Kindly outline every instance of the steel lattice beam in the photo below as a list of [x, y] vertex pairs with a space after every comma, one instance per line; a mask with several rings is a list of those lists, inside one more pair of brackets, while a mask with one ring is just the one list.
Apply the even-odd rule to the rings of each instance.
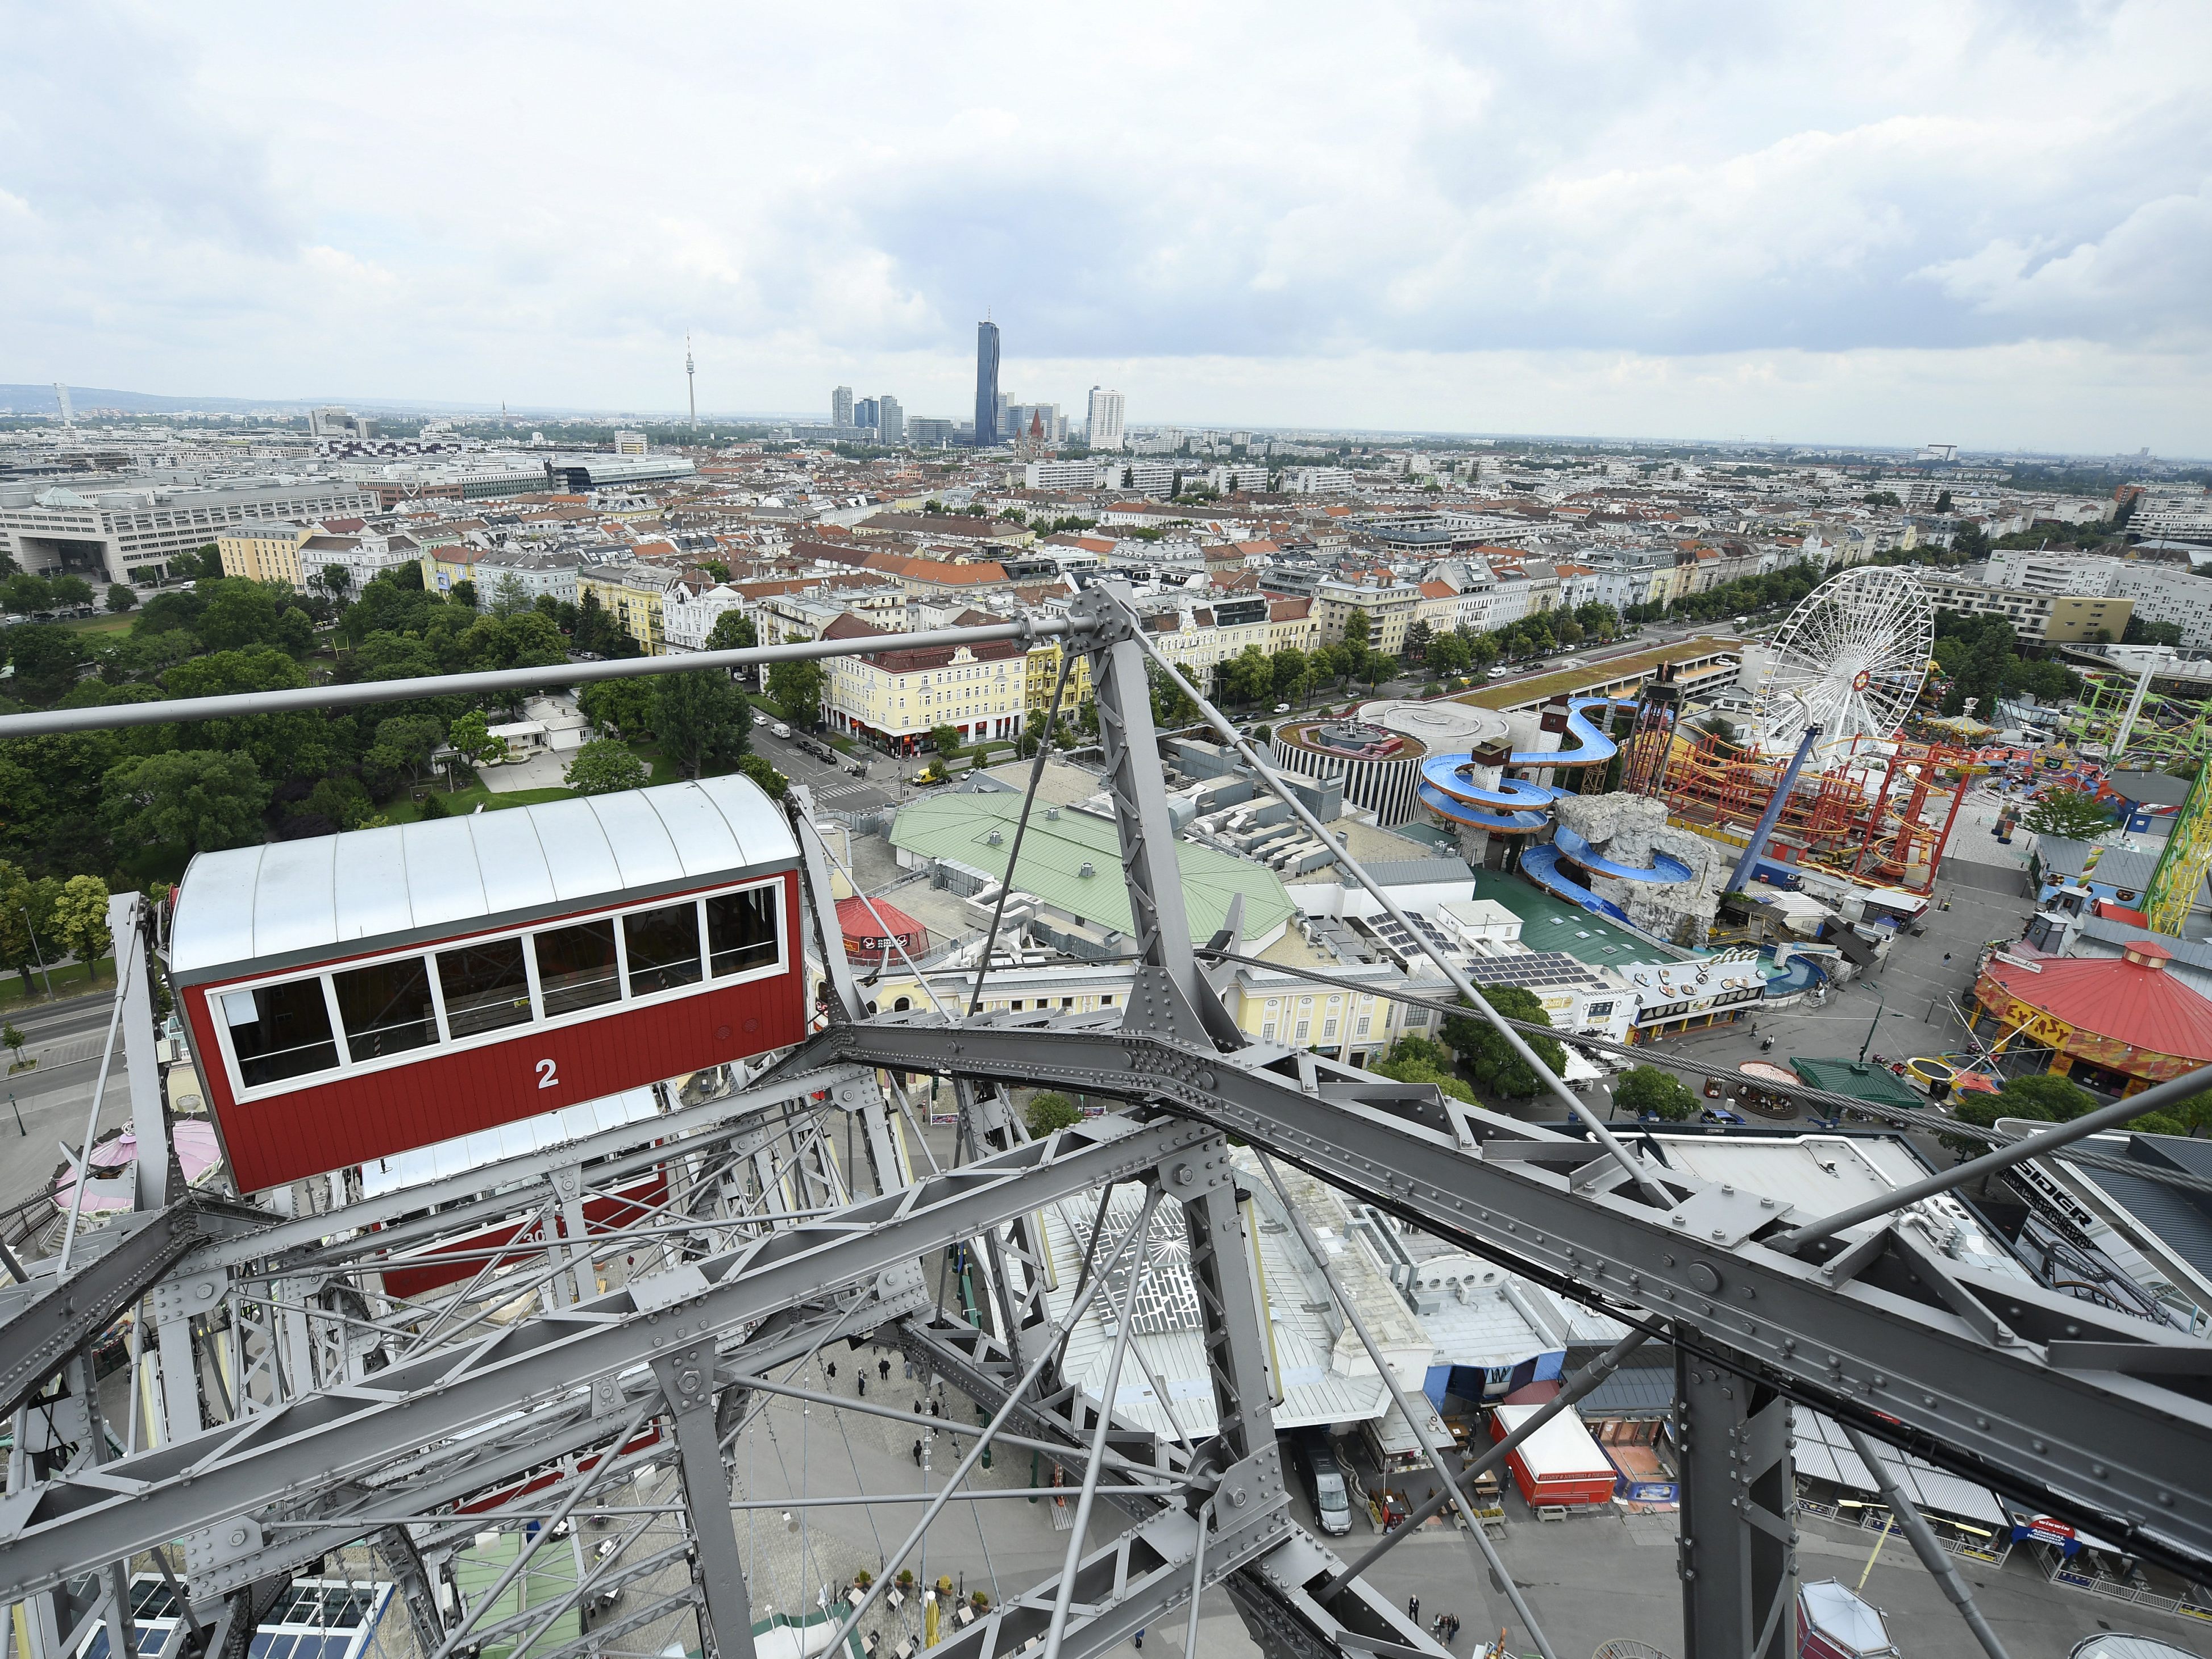
[[[1781, 1389], [1966, 1475], [2126, 1539], [2130, 1548], [2182, 1565], [2212, 1561], [2212, 1486], [2194, 1474], [2212, 1467], [2212, 1408], [2201, 1395], [2212, 1346], [2161, 1337], [2149, 1327], [2017, 1280], [1979, 1273], [1929, 1255], [1871, 1257], [1849, 1277], [1824, 1257], [1792, 1257], [1755, 1241], [1786, 1217], [1787, 1207], [1664, 1172], [1680, 1202], [1663, 1213], [1616, 1189], [1622, 1181], [1589, 1144], [1267, 1044], [1224, 1056], [1173, 1039], [1063, 1021], [1041, 1030], [1015, 1015], [948, 1025], [928, 1016], [894, 1015], [826, 1035], [810, 1051], [878, 1065], [1058, 1085], [1089, 1093], [1158, 1101], [1259, 1144], [1330, 1183], [1588, 1302], [1644, 1307], [1708, 1330]], [[2060, 1368], [2048, 1345], [2090, 1340], [2106, 1366], [2139, 1365], [2144, 1375]], [[2178, 1365], [2198, 1368], [2195, 1377], [2157, 1374]]]
[[1136, 1175], [1211, 1138], [1196, 1124], [1094, 1121], [817, 1220], [800, 1221], [732, 1253], [678, 1267], [623, 1289], [479, 1340], [413, 1357], [357, 1385], [333, 1388], [93, 1471], [66, 1475], [0, 1501], [0, 1596], [18, 1597], [50, 1586], [92, 1564], [114, 1560], [250, 1512], [301, 1490], [374, 1472], [403, 1449], [426, 1446], [647, 1365], [662, 1348], [699, 1336], [723, 1337], [839, 1285], [866, 1285], [889, 1306], [921, 1286], [917, 1257], [998, 1224], [1021, 1208]]

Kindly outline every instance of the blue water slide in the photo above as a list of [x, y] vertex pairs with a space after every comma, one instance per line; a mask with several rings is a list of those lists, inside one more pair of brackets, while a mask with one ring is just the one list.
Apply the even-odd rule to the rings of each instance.
[[1693, 879], [1693, 872], [1685, 862], [1667, 854], [1654, 850], [1650, 866], [1625, 865], [1597, 853], [1585, 839], [1563, 823], [1556, 827], [1553, 844], [1560, 856], [1582, 868], [1626, 881], [1664, 885], [1676, 884]]
[[1630, 919], [1620, 907], [1602, 898], [1567, 875], [1559, 868], [1559, 850], [1554, 844], [1533, 845], [1521, 853], [1519, 870], [1544, 890], [1590, 913], [1632, 927]]
[[1579, 766], [1608, 762], [1618, 751], [1618, 746], [1602, 729], [1592, 724], [1584, 712], [1592, 708], [1635, 708], [1634, 700], [1584, 697], [1570, 700], [1566, 733], [1575, 740], [1575, 747], [1548, 750], [1517, 751], [1510, 755], [1510, 763], [1519, 766], [1558, 765]]

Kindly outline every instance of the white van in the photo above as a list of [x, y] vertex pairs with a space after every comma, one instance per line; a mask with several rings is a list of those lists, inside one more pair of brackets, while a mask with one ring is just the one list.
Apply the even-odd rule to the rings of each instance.
[[792, 730], [787, 723], [778, 721], [771, 725], [770, 729], [773, 735], [779, 738], [789, 738], [792, 735]]

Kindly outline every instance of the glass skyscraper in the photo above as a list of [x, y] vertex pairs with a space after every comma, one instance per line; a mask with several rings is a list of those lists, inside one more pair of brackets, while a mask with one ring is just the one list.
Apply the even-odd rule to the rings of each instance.
[[999, 394], [1000, 331], [995, 324], [988, 320], [979, 323], [975, 414], [974, 446], [979, 448], [994, 447], [1000, 440], [998, 427], [1001, 400]]

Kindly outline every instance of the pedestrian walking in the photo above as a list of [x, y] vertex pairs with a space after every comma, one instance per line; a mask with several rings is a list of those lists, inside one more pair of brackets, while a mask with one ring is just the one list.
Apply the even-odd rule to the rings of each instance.
[[865, 1371], [856, 1376], [856, 1390], [858, 1397], [865, 1398], [866, 1390], [866, 1379]]
[[920, 1468], [922, 1462], [923, 1443], [919, 1437], [913, 1442], [912, 1453], [913, 1459], [916, 1467]]
[[1143, 1646], [1144, 1631], [1141, 1626], [1134, 1632], [1133, 1644], [1136, 1650], [1140, 1651]]
[[834, 1360], [827, 1363], [825, 1366], [826, 1376], [830, 1380], [834, 1381], [837, 1375], [837, 1368]]
[[1420, 1605], [1419, 1597], [1417, 1594], [1409, 1596], [1407, 1607], [1407, 1617], [1418, 1626]]
[[879, 1358], [878, 1366], [879, 1379], [887, 1382], [890, 1370], [890, 1362], [888, 1357]]

